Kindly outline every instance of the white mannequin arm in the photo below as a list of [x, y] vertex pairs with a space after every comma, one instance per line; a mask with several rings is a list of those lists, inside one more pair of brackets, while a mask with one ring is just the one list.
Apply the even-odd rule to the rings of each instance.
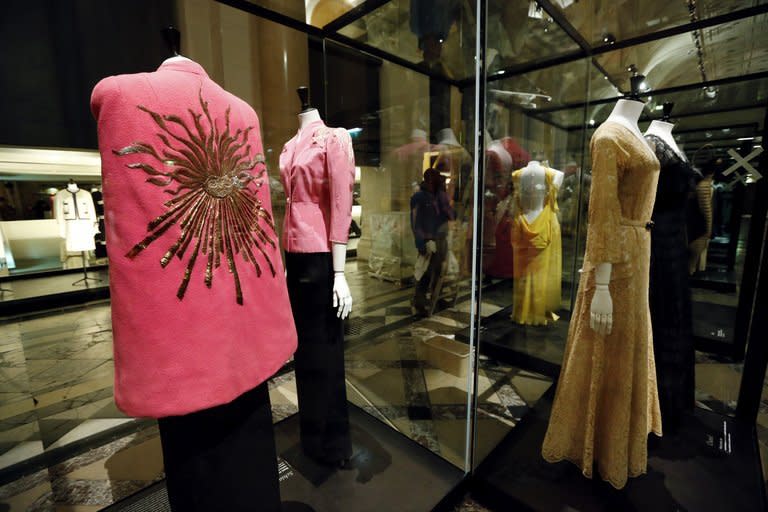
[[337, 317], [344, 319], [348, 316], [351, 311], [352, 305], [352, 296], [344, 274], [346, 258], [346, 251], [347, 245], [343, 243], [333, 242], [332, 247], [332, 254], [334, 275], [333, 292], [333, 307], [337, 309]]
[[612, 267], [612, 263], [601, 263], [596, 266], [595, 273], [595, 281], [596, 285], [595, 290], [590, 307], [590, 327], [599, 334], [603, 335], [607, 335], [611, 333], [613, 322], [613, 308], [612, 299], [610, 295], [609, 286]]

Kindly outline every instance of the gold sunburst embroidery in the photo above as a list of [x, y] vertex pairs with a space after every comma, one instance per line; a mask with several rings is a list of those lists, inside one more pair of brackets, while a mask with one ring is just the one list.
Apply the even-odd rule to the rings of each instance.
[[207, 259], [204, 275], [205, 286], [211, 288], [213, 280], [213, 269], [220, 267], [223, 258], [234, 281], [236, 302], [243, 305], [243, 295], [235, 256], [239, 255], [245, 262], [252, 265], [260, 278], [263, 272], [255, 254], [261, 254], [274, 278], [276, 272], [270, 257], [265, 250], [266, 244], [274, 248], [276, 232], [272, 217], [256, 194], [263, 184], [264, 168], [252, 175], [255, 165], [265, 162], [263, 155], [257, 154], [252, 158], [248, 138], [253, 126], [231, 132], [230, 121], [230, 107], [226, 109], [223, 128], [213, 119], [201, 91], [198, 97], [202, 113], [188, 108], [189, 121], [176, 114], [161, 115], [141, 105], [136, 108], [150, 116], [160, 130], [157, 134], [163, 145], [158, 149], [149, 143], [136, 142], [113, 153], [119, 156], [141, 154], [150, 156], [157, 164], [137, 162], [125, 164], [129, 169], [141, 169], [148, 177], [145, 182], [164, 189], [173, 198], [163, 203], [166, 211], [148, 223], [146, 236], [125, 255], [132, 259], [157, 240], [172, 226], [178, 224], [181, 231], [160, 260], [160, 264], [164, 269], [175, 256], [181, 261], [190, 249], [177, 295], [178, 299], [183, 299], [200, 253]]

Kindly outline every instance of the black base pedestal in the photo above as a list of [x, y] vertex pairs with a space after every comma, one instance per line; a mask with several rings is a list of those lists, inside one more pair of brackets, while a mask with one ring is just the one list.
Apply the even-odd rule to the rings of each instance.
[[[541, 459], [540, 450], [547, 424], [551, 403], [542, 404], [543, 399], [523, 425], [519, 426], [480, 467], [472, 484], [474, 498], [495, 510], [568, 511], [579, 512], [635, 511], [684, 512], [735, 510], [742, 512], [766, 510], [764, 484], [761, 480], [760, 462], [753, 428], [736, 423], [733, 419], [699, 409], [686, 418], [677, 435], [660, 438], [650, 435], [648, 474], [630, 480], [626, 487], [619, 491], [596, 477], [592, 480], [586, 479], [574, 465], [568, 462], [550, 464]], [[731, 454], [707, 446], [708, 442], [722, 436], [724, 419], [731, 436]]]
[[[349, 469], [338, 469], [318, 464], [304, 455], [300, 447], [298, 415], [294, 415], [275, 425], [281, 498], [283, 503], [282, 512], [333, 512], [344, 511], [367, 512], [428, 512], [445, 503], [445, 498], [462, 483], [465, 475], [462, 471], [413, 441], [380, 422], [361, 410], [350, 405], [350, 420], [354, 454]], [[164, 482], [160, 482], [128, 498], [105, 509], [110, 512], [170, 512]], [[260, 510], [255, 502], [254, 511]]]

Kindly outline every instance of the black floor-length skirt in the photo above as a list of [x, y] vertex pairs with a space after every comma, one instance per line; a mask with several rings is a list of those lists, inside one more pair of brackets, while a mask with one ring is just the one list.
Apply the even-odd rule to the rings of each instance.
[[287, 285], [298, 337], [298, 347], [294, 357], [302, 447], [306, 455], [320, 462], [334, 464], [352, 456], [352, 451], [345, 380], [343, 323], [337, 316], [332, 304], [332, 291], [334, 278], [331, 253], [286, 253]]
[[267, 383], [263, 383], [229, 403], [182, 416], [167, 417], [158, 419], [170, 505], [174, 512], [209, 512], [214, 510], [278, 512], [281, 508], [275, 443], [270, 402]]
[[695, 352], [692, 333], [691, 293], [688, 280], [687, 263], [687, 238], [684, 212], [669, 212], [654, 215], [654, 224], [651, 234], [651, 258], [649, 288], [649, 306], [651, 315], [658, 390], [664, 432], [675, 432], [680, 422], [681, 414], [692, 409], [695, 403]]

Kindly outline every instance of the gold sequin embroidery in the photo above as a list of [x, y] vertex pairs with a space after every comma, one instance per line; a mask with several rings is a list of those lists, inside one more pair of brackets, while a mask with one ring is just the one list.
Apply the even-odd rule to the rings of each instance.
[[258, 190], [263, 184], [264, 169], [252, 174], [256, 165], [266, 162], [262, 154], [252, 155], [252, 147], [247, 143], [252, 127], [230, 131], [230, 107], [226, 109], [223, 128], [213, 119], [201, 91], [199, 97], [201, 113], [188, 108], [189, 120], [173, 114], [162, 115], [141, 105], [136, 108], [150, 116], [160, 130], [157, 134], [163, 145], [159, 148], [147, 143], [137, 142], [112, 152], [118, 156], [147, 155], [158, 164], [136, 162], [125, 164], [129, 169], [141, 169], [148, 177], [145, 181], [162, 189], [173, 198], [163, 203], [166, 211], [148, 223], [146, 237], [134, 245], [126, 256], [133, 259], [175, 225], [179, 225], [182, 231], [169, 247], [159, 262], [164, 269], [175, 256], [180, 260], [190, 251], [176, 297], [183, 299], [199, 256], [206, 258], [204, 282], [210, 289], [213, 281], [213, 269], [221, 266], [223, 259], [234, 281], [236, 302], [243, 305], [243, 297], [236, 255], [252, 266], [259, 278], [263, 272], [255, 254], [260, 253], [274, 278], [276, 270], [264, 246], [275, 247], [276, 232], [271, 214], [264, 208], [258, 196]]

